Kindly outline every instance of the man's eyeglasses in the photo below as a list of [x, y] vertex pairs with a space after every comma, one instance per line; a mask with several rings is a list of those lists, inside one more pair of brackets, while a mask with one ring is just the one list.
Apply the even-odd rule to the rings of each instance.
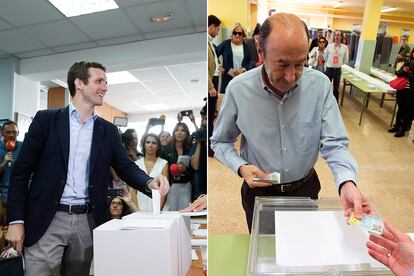
[[243, 36], [243, 32], [241, 32], [233, 31], [232, 33], [234, 36], [239, 35], [239, 36]]

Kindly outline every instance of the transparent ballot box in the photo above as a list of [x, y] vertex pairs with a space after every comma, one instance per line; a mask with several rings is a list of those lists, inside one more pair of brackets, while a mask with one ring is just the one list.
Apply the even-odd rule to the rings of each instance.
[[[317, 211], [343, 211], [344, 210], [338, 198], [324, 198], [317, 200], [313, 200], [309, 198], [293, 197], [256, 197], [250, 243], [248, 264], [247, 271], [247, 276], [272, 275], [327, 275], [331, 276], [350, 275], [394, 275], [384, 266], [372, 266], [368, 263], [361, 263], [341, 265], [306, 265], [302, 266], [296, 265], [278, 265], [277, 262], [276, 254], [284, 254], [287, 252], [276, 252], [276, 246], [278, 231], [275, 225], [281, 225], [275, 222], [275, 212], [292, 211], [298, 212]], [[341, 212], [341, 220], [346, 220]], [[306, 227], [299, 231], [307, 231]], [[321, 213], [315, 213], [318, 215], [324, 215]], [[356, 224], [351, 227], [359, 227]], [[306, 216], [310, 214], [302, 213]], [[362, 243], [364, 247], [366, 243]], [[318, 247], [313, 250], [318, 250]], [[366, 252], [369, 249], [365, 248]]]

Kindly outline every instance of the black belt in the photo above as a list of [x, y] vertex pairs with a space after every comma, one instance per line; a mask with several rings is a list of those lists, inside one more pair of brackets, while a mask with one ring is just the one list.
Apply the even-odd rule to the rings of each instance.
[[62, 211], [66, 212], [70, 214], [80, 214], [89, 213], [90, 209], [90, 208], [88, 204], [84, 205], [71, 205], [59, 204], [58, 209], [58, 211]]
[[301, 187], [305, 184], [313, 177], [316, 172], [314, 168], [312, 168], [306, 176], [300, 180], [287, 183], [283, 183], [275, 185], [271, 185], [274, 189], [283, 193], [284, 192], [288, 192], [293, 191]]

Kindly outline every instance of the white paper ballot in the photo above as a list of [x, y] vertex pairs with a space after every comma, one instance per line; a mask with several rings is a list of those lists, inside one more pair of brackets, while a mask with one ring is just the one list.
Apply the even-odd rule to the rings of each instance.
[[188, 216], [192, 217], [201, 216], [206, 216], [208, 214], [207, 210], [201, 210], [203, 211], [195, 212], [181, 212], [180, 214], [183, 216]]
[[275, 211], [276, 261], [277, 264], [283, 266], [315, 266], [363, 264], [368, 263], [373, 267], [385, 267], [368, 255], [366, 245], [369, 236], [368, 232], [364, 229], [355, 225], [347, 225], [343, 211]]
[[198, 260], [198, 256], [195, 250], [193, 248], [191, 251], [191, 257], [193, 261], [196, 260]]
[[191, 157], [187, 155], [180, 155], [179, 157], [178, 155], [177, 162], [175, 163], [179, 163], [182, 162], [187, 168], [190, 164]]
[[152, 199], [153, 215], [159, 215], [160, 213], [160, 204], [161, 196], [159, 190], [152, 189]]

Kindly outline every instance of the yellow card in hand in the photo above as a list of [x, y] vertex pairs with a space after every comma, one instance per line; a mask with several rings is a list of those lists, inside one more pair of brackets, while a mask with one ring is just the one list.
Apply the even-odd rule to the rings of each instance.
[[349, 218], [349, 224], [360, 224], [360, 220], [356, 218], [355, 217], [354, 212], [352, 212]]

